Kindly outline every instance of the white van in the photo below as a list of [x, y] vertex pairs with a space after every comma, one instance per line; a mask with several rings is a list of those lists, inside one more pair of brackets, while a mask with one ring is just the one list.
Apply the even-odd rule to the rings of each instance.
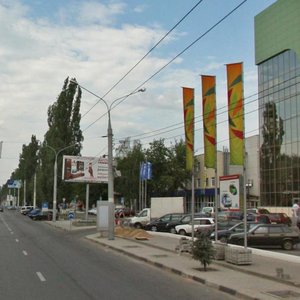
[[34, 209], [34, 206], [22, 206], [20, 210], [21, 214], [22, 214], [26, 215], [27, 213], [33, 209]]

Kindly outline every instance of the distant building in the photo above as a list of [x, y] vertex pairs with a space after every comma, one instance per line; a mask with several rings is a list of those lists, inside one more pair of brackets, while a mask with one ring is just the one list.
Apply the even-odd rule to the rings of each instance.
[[[256, 136], [247, 137], [245, 141], [246, 157], [246, 161], [245, 165], [247, 181], [245, 184], [246, 191], [247, 207], [256, 207], [260, 205], [260, 197], [259, 159], [259, 135], [254, 135]], [[202, 207], [211, 206], [215, 206], [215, 189], [216, 183], [215, 174], [215, 170], [211, 168], [206, 168], [204, 165], [204, 154], [195, 155], [195, 164], [194, 168], [195, 180], [195, 210], [196, 212], [200, 211]], [[243, 199], [243, 177], [242, 179], [243, 170], [241, 166], [233, 166], [229, 164], [229, 153], [225, 147], [222, 151], [217, 151], [217, 178], [227, 175], [238, 174], [241, 176], [241, 182], [242, 186], [241, 193], [241, 199]], [[219, 191], [220, 183], [218, 179], [217, 186], [217, 190], [218, 194], [217, 199], [219, 201], [220, 193]], [[188, 204], [188, 210], [190, 207], [190, 198]]]
[[258, 66], [259, 114], [260, 142], [260, 183], [261, 206], [290, 206], [293, 198], [300, 198], [300, 60], [300, 37], [299, 33], [300, 23], [300, 0], [279, 0], [255, 17], [255, 61]]

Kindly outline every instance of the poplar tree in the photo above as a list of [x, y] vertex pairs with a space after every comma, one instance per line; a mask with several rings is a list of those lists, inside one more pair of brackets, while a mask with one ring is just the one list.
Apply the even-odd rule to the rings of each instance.
[[[45, 201], [52, 202], [53, 192], [54, 168], [55, 156], [59, 152], [57, 162], [57, 203], [59, 203], [64, 196], [68, 201], [73, 200], [69, 198], [76, 196], [71, 192], [75, 184], [65, 184], [62, 180], [62, 165], [63, 155], [70, 155], [79, 156], [83, 139], [82, 132], [80, 128], [80, 122], [81, 118], [80, 109], [82, 91], [76, 83], [75, 79], [70, 80], [66, 77], [62, 90], [59, 95], [56, 102], [49, 106], [48, 111], [48, 130], [45, 135], [40, 151], [40, 185]], [[64, 148], [68, 148], [60, 152]], [[67, 147], [73, 145], [73, 147]]]

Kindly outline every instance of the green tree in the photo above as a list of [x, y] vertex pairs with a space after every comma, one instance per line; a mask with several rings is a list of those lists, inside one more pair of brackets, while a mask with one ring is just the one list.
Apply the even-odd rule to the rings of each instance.
[[144, 159], [145, 156], [140, 143], [139, 143], [134, 146], [132, 150], [129, 151], [125, 157], [119, 158], [116, 159], [117, 163], [117, 168], [120, 172], [122, 176], [115, 178], [115, 189], [118, 193], [124, 197], [125, 201], [125, 205], [129, 207], [135, 206], [134, 200], [139, 198], [139, 184], [140, 164]]
[[[58, 181], [57, 183], [58, 201], [64, 197], [69, 200], [77, 195], [71, 190], [76, 188], [76, 184], [67, 184], [63, 182], [61, 177], [62, 171], [62, 161], [63, 155], [72, 155], [76, 156], [80, 155], [81, 145], [83, 138], [82, 132], [80, 128], [80, 122], [81, 118], [80, 111], [81, 97], [82, 93], [80, 88], [76, 83], [75, 78], [70, 81], [68, 77], [64, 82], [62, 90], [56, 102], [48, 108], [48, 126], [49, 128], [45, 135], [40, 151], [41, 171], [40, 178], [40, 185], [44, 199], [49, 201], [53, 196], [53, 187], [54, 169], [55, 153], [58, 153], [62, 149], [67, 148], [59, 153], [57, 163], [57, 169]], [[67, 147], [73, 145], [75, 147]]]
[[[24, 183], [26, 180], [26, 192], [25, 199], [28, 204], [33, 204], [34, 184], [34, 176], [38, 169], [38, 161], [39, 163], [38, 157], [39, 143], [35, 136], [32, 134], [31, 141], [28, 145], [23, 144], [22, 148], [22, 152], [20, 155], [18, 168], [12, 173], [11, 179], [20, 180]], [[24, 195], [24, 184], [23, 184], [20, 192]]]
[[192, 258], [196, 260], [200, 261], [204, 268], [204, 271], [207, 271], [207, 266], [213, 261], [215, 253], [215, 249], [214, 248], [211, 240], [207, 234], [208, 233], [202, 232], [201, 232], [194, 241], [192, 247]]
[[164, 145], [164, 141], [163, 139], [157, 140], [151, 143], [149, 149], [146, 150], [146, 160], [152, 163], [152, 171], [153, 175], [152, 180], [149, 181], [148, 185], [149, 195], [160, 196], [172, 196], [176, 194], [179, 189], [184, 187], [188, 179], [189, 175], [185, 168], [185, 147], [183, 141], [177, 142], [169, 148]]

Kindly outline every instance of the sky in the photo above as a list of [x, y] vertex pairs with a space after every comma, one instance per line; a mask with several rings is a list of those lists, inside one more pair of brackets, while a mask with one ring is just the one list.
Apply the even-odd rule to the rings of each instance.
[[[226, 64], [243, 62], [244, 73], [245, 123], [245, 137], [258, 134], [257, 73], [254, 57], [254, 17], [276, 0], [248, 0], [227, 17], [224, 17], [238, 6], [243, 0], [143, 0], [112, 1], [62, 0], [0, 0], [0, 141], [3, 141], [0, 162], [0, 185], [5, 184], [18, 164], [23, 145], [29, 145], [32, 135], [42, 142], [47, 131], [47, 109], [57, 100], [66, 78], [75, 78], [80, 85], [106, 101], [108, 106], [112, 105], [111, 116], [115, 150], [126, 139], [133, 143], [138, 139], [146, 149], [153, 140], [164, 139], [167, 147], [184, 138], [182, 92], [182, 87], [195, 88], [195, 154], [203, 154], [201, 75], [216, 75], [217, 95], [217, 150], [228, 147]], [[108, 153], [106, 133], [108, 120], [105, 102], [83, 89], [81, 104], [81, 127], [84, 137], [82, 155], [98, 157]], [[133, 93], [139, 88], [146, 88], [145, 92]], [[184, 17], [195, 6], [194, 10]], [[154, 47], [165, 36], [164, 40]], [[177, 24], [173, 31], [167, 34]], [[126, 98], [122, 97], [134, 93]]]

